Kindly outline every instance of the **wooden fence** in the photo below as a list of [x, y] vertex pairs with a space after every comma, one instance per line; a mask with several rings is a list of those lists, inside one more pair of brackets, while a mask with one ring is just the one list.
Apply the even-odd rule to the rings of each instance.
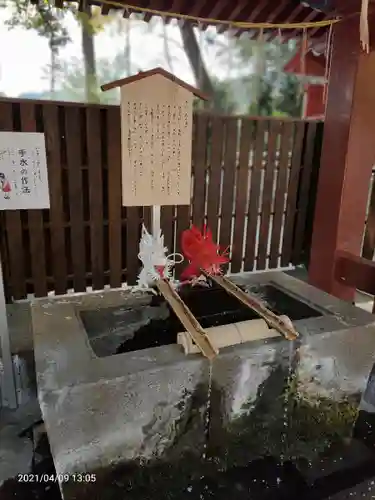
[[[119, 107], [114, 106], [83, 105], [72, 103], [2, 99], [0, 103], [0, 131], [44, 131], [46, 140], [51, 206], [50, 210], [1, 212], [1, 247], [7, 296], [8, 300], [25, 298], [29, 293], [41, 298], [52, 290], [61, 295], [72, 289], [78, 293], [88, 288], [101, 289], [106, 285], [119, 288], [122, 283], [135, 284], [139, 269], [138, 252], [141, 222], [150, 223], [150, 208], [124, 208], [121, 204], [120, 121]], [[229, 117], [199, 113], [194, 115], [192, 201], [191, 206], [163, 207], [161, 216], [165, 242], [171, 252], [180, 250], [180, 235], [191, 222], [199, 226], [206, 222], [222, 246], [232, 248], [230, 270], [234, 272], [273, 268], [299, 262], [303, 251], [311, 177], [314, 169], [314, 162], [319, 155], [316, 144], [318, 122], [311, 122], [240, 117]]]
[[371, 180], [369, 187], [369, 194], [367, 210], [367, 215], [365, 223], [364, 239], [363, 240], [362, 257], [363, 257], [369, 260], [374, 260], [375, 244], [375, 179], [375, 167], [373, 167]]

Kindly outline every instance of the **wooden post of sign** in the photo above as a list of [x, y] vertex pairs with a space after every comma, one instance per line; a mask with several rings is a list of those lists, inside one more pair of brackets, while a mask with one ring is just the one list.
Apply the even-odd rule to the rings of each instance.
[[[191, 205], [191, 163], [192, 117], [194, 96], [207, 99], [201, 92], [161, 68], [158, 68], [101, 86], [103, 92], [120, 86], [121, 98], [122, 177], [122, 206], [152, 206], [152, 236], [157, 237], [160, 230], [160, 214], [162, 205]], [[167, 281], [160, 279], [156, 284], [203, 354], [210, 359], [218, 353], [194, 316]]]
[[160, 205], [156, 205], [152, 207], [152, 234], [155, 236], [159, 235], [159, 233], [161, 229], [161, 207]]
[[[0, 132], [0, 210], [46, 209], [50, 207], [47, 166], [44, 134], [31, 132]], [[4, 367], [4, 378], [3, 382], [4, 404], [11, 408], [17, 408], [17, 397], [11, 349], [9, 329], [7, 319], [2, 269], [0, 263], [0, 343], [2, 359]]]

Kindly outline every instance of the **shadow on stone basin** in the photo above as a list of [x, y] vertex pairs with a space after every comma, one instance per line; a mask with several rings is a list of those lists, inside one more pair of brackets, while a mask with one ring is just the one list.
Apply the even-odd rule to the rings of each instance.
[[[122, 498], [150, 500], [161, 498], [170, 500], [195, 499], [204, 500], [212, 498], [226, 500], [233, 494], [237, 500], [291, 500], [303, 497], [310, 499], [324, 499], [345, 487], [354, 485], [375, 473], [375, 462], [366, 455], [361, 463], [351, 464], [353, 430], [358, 416], [358, 397], [346, 401], [336, 402], [321, 397], [317, 406], [297, 397], [289, 371], [277, 367], [259, 389], [256, 402], [244, 406], [242, 415], [229, 422], [224, 423], [222, 393], [218, 387], [212, 386], [209, 426], [205, 428], [207, 404], [207, 387], [203, 384], [197, 387], [188, 404], [182, 412], [174, 442], [161, 456], [145, 461], [141, 459], [117, 466], [96, 470], [97, 483], [81, 485], [71, 483], [65, 486], [69, 498], [78, 500], [105, 500]], [[341, 464], [333, 473], [327, 476], [320, 474], [312, 480], [307, 472], [310, 467], [319, 467], [323, 460]], [[361, 437], [357, 429], [356, 438]]]

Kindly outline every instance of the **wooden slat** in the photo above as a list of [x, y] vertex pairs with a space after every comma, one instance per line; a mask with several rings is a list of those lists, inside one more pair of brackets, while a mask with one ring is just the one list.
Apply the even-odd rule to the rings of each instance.
[[309, 200], [309, 193], [311, 178], [313, 162], [316, 131], [317, 126], [316, 122], [310, 122], [307, 127], [307, 133], [305, 149], [303, 161], [298, 199], [298, 209], [296, 225], [296, 229], [293, 247], [292, 258], [292, 262], [298, 264], [301, 254], [304, 240], [306, 220], [307, 211]]
[[143, 222], [146, 228], [148, 228], [148, 230], [151, 230], [152, 226], [152, 207], [146, 206], [148, 207], [142, 207], [142, 214]]
[[[221, 221], [220, 226], [220, 236], [219, 240], [222, 251], [231, 245], [232, 218], [233, 212], [234, 190], [236, 170], [237, 142], [237, 129], [238, 119], [233, 117], [226, 120], [226, 134], [224, 160], [224, 169], [222, 193]], [[227, 265], [222, 268], [226, 269]]]
[[53, 104], [47, 104], [43, 106], [43, 116], [47, 154], [49, 184], [50, 198], [50, 227], [52, 258], [52, 271], [54, 279], [54, 288], [56, 294], [63, 294], [67, 292], [67, 268], [65, 242], [63, 201], [62, 180], [62, 173], [60, 149], [60, 137], [58, 111], [58, 107]]
[[83, 214], [82, 177], [81, 130], [80, 109], [65, 107], [65, 129], [67, 157], [69, 196], [69, 205], [71, 228], [71, 236], [70, 234], [73, 271], [73, 285], [76, 292], [86, 291], [86, 286], [85, 275], [86, 269], [85, 252], [84, 221]]
[[6, 303], [12, 303], [12, 292], [10, 284], [11, 282], [9, 261], [10, 261], [8, 248], [7, 241], [7, 237], [5, 217], [5, 212], [1, 210], [0, 215], [0, 251], [3, 280], [4, 295]]
[[[301, 32], [298, 29], [294, 30], [289, 29], [284, 37], [285, 43], [289, 43], [289, 40], [294, 40], [299, 38]], [[321, 14], [322, 13], [318, 10], [313, 9], [309, 14], [305, 17], [303, 22], [307, 23], [312, 22], [316, 20], [316, 18], [319, 18]], [[309, 35], [310, 37], [310, 32]]]
[[[69, 194], [79, 193], [70, 205], [71, 223], [64, 220], [62, 199], [61, 170], [64, 156], [60, 157], [60, 133], [57, 120], [58, 110], [56, 103], [42, 103], [48, 155], [51, 198], [50, 223], [40, 220], [39, 231], [51, 228], [52, 268], [47, 280], [46, 271], [38, 272], [38, 281], [42, 277], [44, 292], [40, 288], [37, 295], [45, 295], [47, 284], [55, 284], [56, 293], [65, 293], [68, 281], [74, 277], [74, 286], [77, 291], [84, 291], [87, 279], [92, 279], [95, 288], [101, 287], [105, 276], [110, 275], [111, 287], [121, 286], [124, 263], [122, 252], [122, 236], [120, 118], [118, 108], [105, 108], [108, 118], [107, 134], [108, 142], [108, 211], [110, 271], [104, 272], [104, 263], [100, 256], [103, 252], [103, 244], [98, 246], [93, 242], [98, 240], [96, 229], [103, 235], [103, 229], [107, 221], [103, 221], [103, 213], [97, 217], [91, 213], [90, 221], [83, 221], [82, 168], [88, 168], [91, 212], [95, 211], [94, 202], [94, 184], [101, 184], [101, 178], [92, 179], [92, 164], [100, 161], [100, 145], [88, 146], [89, 164], [82, 167], [80, 127], [84, 106], [64, 105], [66, 115], [67, 163], [69, 175]], [[204, 204], [206, 157], [206, 146], [209, 141], [210, 166], [207, 193], [207, 221], [217, 241], [217, 235], [221, 182], [223, 182], [223, 219], [221, 235], [221, 244], [230, 245], [231, 234], [236, 154], [236, 141], [232, 138], [233, 148], [228, 146], [229, 137], [224, 141], [225, 124], [228, 119], [228, 130], [236, 117], [212, 117], [203, 113], [198, 116], [195, 130], [199, 131], [200, 120], [207, 122], [203, 132], [196, 132], [194, 144], [194, 164], [203, 166], [197, 169], [194, 187], [195, 194], [203, 193], [192, 206], [193, 221], [201, 227], [204, 217]], [[36, 273], [35, 256], [32, 272], [32, 279], [26, 280], [20, 213], [16, 211], [5, 212], [9, 249], [9, 265], [11, 282], [14, 298], [26, 297], [26, 283], [32, 283]], [[232, 252], [232, 271], [236, 272], [241, 269], [242, 248], [241, 239], [245, 224], [243, 215], [247, 199], [247, 181], [249, 173], [245, 166], [251, 139], [251, 132], [245, 133], [243, 123], [241, 143], [239, 147], [239, 168], [237, 174], [235, 207], [236, 215], [234, 226]], [[248, 124], [257, 122], [257, 143], [258, 153], [252, 170], [249, 209], [249, 221], [246, 238], [245, 269], [249, 270], [253, 268], [259, 207], [260, 180], [265, 120], [249, 120]], [[297, 187], [300, 169], [304, 122], [299, 122], [300, 138], [296, 137], [293, 150], [292, 174], [288, 186], [288, 205], [283, 242], [283, 258], [285, 262], [285, 249], [289, 250], [289, 263], [293, 239], [293, 229], [296, 218]], [[124, 257], [130, 279], [129, 283], [134, 284], [140, 263], [137, 259], [141, 219], [148, 221], [150, 217], [149, 207], [127, 209], [127, 225], [122, 225], [127, 233], [127, 253]], [[182, 231], [190, 227], [189, 207], [177, 207], [178, 221], [174, 221], [175, 207], [162, 207], [162, 227], [165, 237], [165, 244], [173, 252], [174, 228], [176, 224], [178, 251]], [[281, 168], [278, 177], [276, 191], [276, 202], [272, 236], [270, 265], [274, 266], [277, 258], [277, 247], [282, 229], [282, 212], [279, 200], [283, 198], [286, 179], [286, 168]], [[0, 130], [11, 130], [13, 126], [11, 100], [0, 104]], [[89, 223], [91, 230], [91, 247], [92, 273], [86, 273], [84, 232]], [[71, 231], [72, 270], [68, 270], [65, 252], [65, 231]], [[309, 176], [302, 179], [301, 192], [309, 189], [311, 174], [311, 161]], [[90, 118], [87, 124], [88, 137], [93, 136], [101, 137], [92, 130], [95, 125]], [[299, 228], [306, 217], [307, 205], [299, 211]], [[98, 255], [99, 251], [100, 284], [94, 262]], [[43, 249], [38, 258], [46, 268], [43, 239]], [[225, 149], [225, 171], [222, 177], [222, 163], [223, 145]], [[95, 114], [100, 112], [100, 106], [90, 106]], [[36, 103], [22, 102], [30, 110]], [[228, 170], [229, 159], [234, 166]], [[206, 126], [210, 119], [213, 128]], [[100, 190], [96, 189], [96, 201]], [[35, 254], [36, 242], [32, 242]]]
[[258, 120], [256, 126], [256, 138], [253, 164], [251, 171], [251, 181], [249, 199], [248, 219], [246, 239], [246, 247], [244, 263], [244, 271], [252, 271], [255, 266], [255, 255], [257, 236], [258, 214], [259, 210], [262, 169], [266, 124], [266, 120]]
[[268, 145], [267, 160], [264, 173], [262, 205], [260, 220], [259, 238], [257, 264], [257, 269], [266, 269], [269, 233], [270, 229], [273, 188], [276, 163], [275, 165], [277, 141], [280, 127], [280, 122], [271, 120], [268, 135]]
[[257, 261], [256, 267], [258, 271], [266, 268], [267, 257], [271, 214], [273, 191], [274, 179], [276, 163], [275, 164], [277, 143], [280, 126], [280, 122], [276, 121], [271, 121], [270, 123], [268, 139], [268, 150], [264, 176], [263, 190], [261, 216]]
[[[28, 227], [30, 239], [31, 263], [31, 267], [33, 282], [34, 293], [36, 297], [42, 297], [47, 295], [48, 291], [46, 275], [46, 264], [45, 243], [42, 210], [28, 210]], [[23, 103], [20, 108], [21, 122], [21, 131], [26, 132], [36, 132], [35, 105], [31, 102], [29, 103]]]
[[136, 285], [138, 273], [141, 264], [138, 258], [141, 222], [140, 215], [140, 207], [127, 207], [126, 212], [126, 239], [127, 243], [126, 248], [126, 253], [127, 285]]
[[[3, 278], [4, 292], [6, 303], [11, 303], [13, 291], [12, 292], [11, 269], [11, 257], [8, 244], [7, 213], [5, 210], [0, 213], [1, 251], [1, 261]], [[0, 131], [10, 131], [13, 129], [12, 116], [12, 107], [10, 103], [4, 103], [0, 102]]]
[[366, 225], [362, 253], [362, 257], [366, 259], [372, 260], [374, 255], [375, 245], [375, 183], [374, 180], [371, 184], [371, 192], [370, 199], [369, 208]]
[[224, 132], [224, 119], [213, 115], [212, 120], [210, 148], [210, 170], [208, 190], [207, 223], [208, 227], [211, 229], [214, 241], [217, 241], [218, 229], [218, 222], [220, 198], [221, 176], [223, 150]]
[[[173, 0], [169, 10], [171, 12], [178, 12], [181, 10], [179, 10], [184, 3], [184, 0]], [[172, 17], [168, 16], [169, 17], [165, 17], [165, 24], [169, 24], [172, 20]]]
[[296, 213], [297, 195], [299, 178], [301, 166], [303, 142], [305, 131], [305, 122], [301, 121], [296, 123], [295, 135], [293, 141], [292, 160], [288, 186], [287, 203], [286, 218], [285, 216], [283, 241], [281, 261], [281, 265], [285, 266], [289, 265], [292, 259], [293, 232]]
[[129, 8], [125, 7], [127, 8], [124, 8], [122, 14], [123, 18], [128, 19], [129, 19], [129, 18], [132, 13], [132, 12]]
[[247, 206], [249, 167], [249, 155], [252, 138], [252, 132], [253, 124], [250, 120], [242, 119], [240, 141], [239, 164], [239, 168], [236, 181], [237, 187], [236, 191], [235, 212], [234, 232], [233, 243], [231, 250], [232, 254], [231, 261], [231, 273], [241, 272], [242, 266], [243, 244], [244, 236], [245, 222]]
[[92, 284], [93, 289], [103, 289], [105, 284], [104, 273], [104, 252], [103, 217], [103, 192], [101, 139], [101, 122], [100, 109], [88, 106], [86, 110], [86, 127], [88, 170], [89, 196], [90, 230], [90, 236], [91, 242], [90, 246], [91, 254]]
[[[181, 206], [177, 206], [177, 210], [176, 233], [176, 252], [181, 253], [182, 255], [181, 240], [182, 232], [190, 227], [189, 212], [189, 206], [185, 206], [179, 205]], [[182, 271], [187, 264], [187, 262], [183, 262], [185, 263], [175, 265], [175, 275], [178, 280]]]
[[102, 6], [101, 4], [101, 14], [104, 16], [108, 15], [112, 7], [111, 6], [107, 4], [103, 4]]
[[363, 258], [358, 256], [355, 256], [347, 252], [339, 251], [337, 257], [334, 272], [335, 279], [342, 284], [358, 289], [368, 294], [375, 295], [375, 262]]
[[193, 224], [201, 229], [204, 223], [205, 207], [206, 177], [206, 160], [207, 138], [208, 116], [204, 114], [195, 114], [195, 131], [193, 145], [194, 182], [193, 187], [192, 214]]
[[211, 9], [210, 10], [207, 14], [207, 18], [214, 19], [221, 19], [222, 12], [227, 6], [228, 5], [226, 0], [217, 0], [216, 2], [211, 5]]
[[[9, 268], [11, 284], [12, 295], [15, 300], [26, 298], [25, 265], [24, 248], [20, 210], [11, 210], [5, 212], [5, 220], [9, 257]], [[10, 102], [4, 103], [0, 101], [0, 131], [13, 131], [12, 105]]]
[[[249, 7], [248, 2], [238, 2], [237, 4], [233, 5], [229, 14], [229, 15], [226, 16], [226, 20], [231, 21], [235, 20], [240, 17], [244, 16], [244, 11]], [[217, 32], [221, 34], [228, 30], [228, 26], [226, 24], [222, 24], [217, 26]]]
[[168, 249], [170, 253], [174, 253], [174, 215], [175, 207], [170, 205], [161, 207], [161, 227], [164, 237], [164, 244]]
[[[266, 19], [269, 14], [269, 12], [273, 7], [273, 4], [271, 3], [267, 0], [259, 0], [256, 4], [252, 9], [250, 14], [247, 20], [247, 22], [253, 23], [258, 22], [262, 22], [258, 19]], [[264, 12], [267, 8], [268, 12]]]
[[289, 154], [291, 150], [291, 142], [293, 130], [293, 122], [285, 122], [282, 124], [280, 158], [276, 186], [273, 223], [272, 230], [269, 267], [274, 268], [278, 267], [281, 234], [283, 221], [283, 216], [285, 205], [285, 201], [287, 189], [287, 178], [289, 162]]
[[122, 175], [121, 168], [121, 126], [119, 109], [112, 108], [107, 110], [107, 150], [108, 172], [108, 201], [109, 233], [109, 252], [110, 274], [110, 286], [115, 288], [121, 286], [122, 280], [122, 204], [121, 179]]

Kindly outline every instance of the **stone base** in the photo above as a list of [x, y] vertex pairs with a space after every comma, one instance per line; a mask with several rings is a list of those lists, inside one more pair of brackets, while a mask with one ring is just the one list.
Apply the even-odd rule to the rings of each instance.
[[[184, 356], [177, 344], [99, 358], [94, 353], [80, 318], [80, 311], [123, 306], [135, 308], [149, 303], [151, 296], [121, 291], [108, 292], [36, 301], [32, 307], [32, 313], [39, 400], [58, 474], [74, 474], [101, 470], [123, 463], [168, 456], [175, 461], [184, 453], [205, 447], [205, 415], [210, 372], [208, 362], [199, 355]], [[307, 388], [318, 398], [350, 397], [357, 407], [373, 364], [375, 345], [374, 317], [366, 312], [335, 299], [306, 284], [283, 273], [272, 272], [231, 277], [236, 283], [249, 286], [259, 283], [271, 283], [320, 311], [322, 316], [297, 321], [293, 323], [300, 335], [300, 341], [291, 343], [281, 338], [263, 340], [223, 349], [213, 363], [212, 372], [213, 385], [210, 435], [220, 449], [223, 430], [242, 417], [249, 417], [250, 425], [260, 425], [254, 421], [256, 413], [280, 431], [285, 423], [283, 412], [274, 409], [284, 395], [286, 376], [300, 366], [302, 380], [316, 378], [316, 383]], [[254, 434], [260, 440], [239, 447], [235, 465], [263, 454], [279, 453], [280, 432], [273, 442], [262, 441], [263, 431], [257, 433], [254, 426]], [[300, 344], [306, 354], [301, 363], [296, 354]], [[350, 424], [342, 432], [350, 433]]]

